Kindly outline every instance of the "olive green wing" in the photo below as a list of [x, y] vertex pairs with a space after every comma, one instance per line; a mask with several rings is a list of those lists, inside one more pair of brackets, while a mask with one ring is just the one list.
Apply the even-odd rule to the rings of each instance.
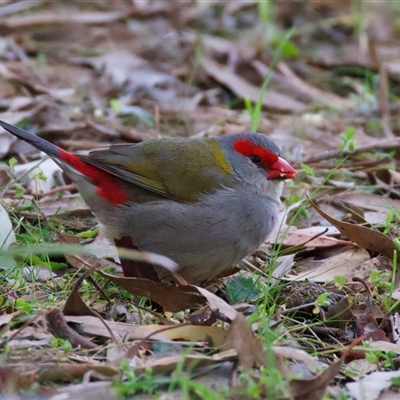
[[207, 141], [164, 139], [157, 139], [136, 144], [122, 145], [114, 145], [107, 149], [93, 151], [87, 156], [81, 157], [84, 161], [113, 174], [126, 181], [163, 196], [174, 199], [189, 202], [196, 201], [202, 193], [211, 193], [221, 186], [231, 187], [234, 181], [231, 169], [216, 139], [211, 139]]

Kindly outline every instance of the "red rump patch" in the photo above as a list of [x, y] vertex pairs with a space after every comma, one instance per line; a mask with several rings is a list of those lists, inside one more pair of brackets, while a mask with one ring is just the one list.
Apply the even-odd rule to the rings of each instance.
[[262, 167], [266, 169], [272, 166], [278, 159], [278, 155], [274, 153], [270, 152], [264, 148], [255, 144], [247, 139], [240, 139], [235, 142], [233, 146], [236, 151], [241, 154], [247, 157], [253, 156], [257, 156], [261, 158], [262, 162]]
[[83, 161], [78, 157], [73, 154], [63, 150], [61, 150], [57, 156], [63, 161], [71, 166], [79, 172], [89, 178], [93, 182], [96, 187], [96, 193], [104, 199], [114, 205], [120, 205], [129, 201], [128, 196], [121, 186], [121, 180], [115, 176], [95, 166], [89, 164]]

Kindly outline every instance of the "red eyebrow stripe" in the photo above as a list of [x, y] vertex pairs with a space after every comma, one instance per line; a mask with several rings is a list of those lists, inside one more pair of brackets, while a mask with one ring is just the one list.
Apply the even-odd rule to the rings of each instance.
[[268, 166], [274, 164], [278, 159], [278, 155], [267, 150], [255, 144], [247, 139], [240, 139], [235, 142], [233, 146], [236, 151], [241, 154], [248, 157], [254, 155], [260, 157], [262, 161], [264, 166]]
[[60, 159], [90, 179], [96, 187], [96, 193], [105, 200], [114, 205], [120, 205], [128, 202], [129, 198], [127, 194], [123, 189], [121, 183], [121, 179], [95, 166], [88, 164], [73, 154], [63, 150], [56, 154]]

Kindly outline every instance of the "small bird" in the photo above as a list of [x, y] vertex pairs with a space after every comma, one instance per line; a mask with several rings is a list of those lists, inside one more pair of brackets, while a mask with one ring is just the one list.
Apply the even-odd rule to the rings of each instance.
[[80, 193], [98, 219], [107, 237], [112, 240], [130, 236], [135, 247], [142, 251], [149, 251], [169, 257], [178, 264], [178, 273], [189, 283], [201, 283], [212, 279], [258, 249], [271, 232], [277, 221], [283, 180], [294, 178], [297, 173], [280, 154], [279, 148], [263, 134], [251, 132], [240, 133], [200, 139], [154, 139], [135, 144], [118, 144], [83, 155], [73, 154], [25, 130], [1, 121], [0, 125], [7, 131], [49, 155], [72, 180]]

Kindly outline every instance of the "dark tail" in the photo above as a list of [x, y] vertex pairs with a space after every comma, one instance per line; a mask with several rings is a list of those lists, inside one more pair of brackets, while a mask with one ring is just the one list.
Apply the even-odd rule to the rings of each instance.
[[55, 145], [27, 131], [12, 125], [0, 120], [0, 125], [6, 130], [20, 139], [28, 143], [52, 157], [59, 158], [59, 155], [62, 149]]

